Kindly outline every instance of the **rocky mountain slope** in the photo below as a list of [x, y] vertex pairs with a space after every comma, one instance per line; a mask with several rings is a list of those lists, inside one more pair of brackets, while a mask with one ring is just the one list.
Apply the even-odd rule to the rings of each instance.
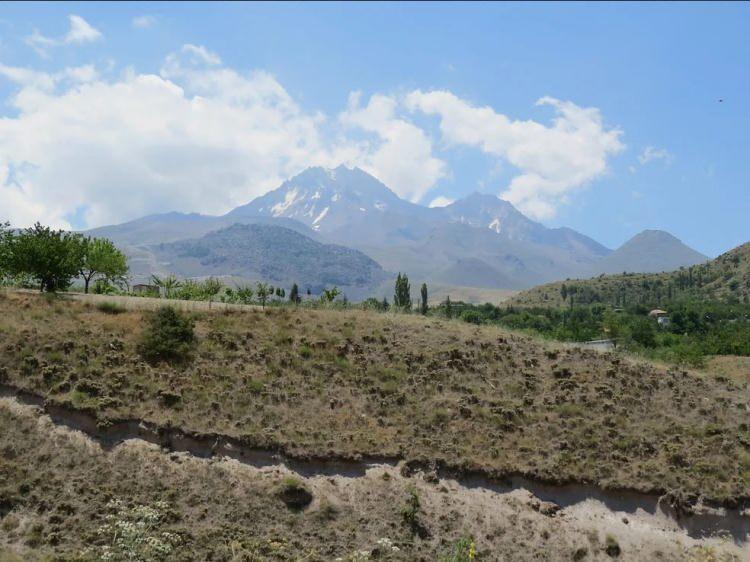
[[[276, 189], [220, 217], [173, 213], [154, 215], [120, 225], [91, 230], [89, 234], [108, 237], [126, 248], [137, 277], [146, 276], [153, 270], [165, 273], [176, 264], [195, 275], [229, 274], [227, 262], [204, 263], [196, 259], [188, 265], [181, 256], [169, 253], [179, 246], [160, 246], [158, 254], [153, 250], [156, 245], [197, 238], [235, 224], [265, 224], [287, 227], [308, 238], [349, 247], [363, 252], [389, 272], [405, 271], [416, 281], [438, 284], [497, 289], [520, 289], [564, 278], [589, 276], [604, 271], [659, 271], [704, 261], [705, 257], [685, 246], [669, 234], [649, 231], [638, 236], [614, 253], [594, 240], [569, 228], [549, 228], [524, 216], [508, 202], [491, 195], [474, 193], [443, 208], [428, 208], [403, 200], [376, 178], [359, 169], [340, 166], [334, 169], [310, 168], [286, 181]], [[311, 262], [305, 270], [318, 280], [326, 276], [313, 274]], [[210, 237], [202, 242], [203, 246], [217, 240]]]
[[180, 241], [153, 246], [152, 250], [157, 260], [173, 272], [186, 277], [195, 277], [208, 275], [225, 276], [254, 280], [262, 280], [287, 287], [296, 282], [304, 289], [308, 288], [318, 294], [324, 287], [337, 286], [346, 291], [368, 290], [382, 282], [387, 276], [379, 264], [359, 251], [337, 245], [321, 243], [288, 228], [265, 224], [235, 224], [229, 227], [209, 233], [200, 238]]

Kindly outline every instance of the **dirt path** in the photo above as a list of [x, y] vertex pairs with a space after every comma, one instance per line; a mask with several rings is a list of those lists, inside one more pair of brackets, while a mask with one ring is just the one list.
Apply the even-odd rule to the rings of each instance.
[[690, 515], [682, 514], [662, 498], [632, 491], [610, 491], [582, 484], [551, 485], [516, 476], [498, 483], [480, 475], [458, 477], [445, 471], [392, 459], [293, 459], [274, 452], [247, 448], [236, 440], [218, 435], [194, 435], [172, 428], [160, 428], [134, 420], [117, 422], [101, 427], [90, 414], [47, 404], [41, 397], [2, 386], [0, 406], [27, 416], [43, 418], [66, 434], [84, 433], [92, 446], [111, 452], [123, 447], [161, 447], [191, 462], [221, 462], [239, 475], [266, 474], [293, 474], [305, 480], [316, 498], [309, 509], [320, 509], [318, 497], [333, 498], [333, 502], [353, 502], [358, 494], [368, 493], [384, 480], [416, 486], [429, 512], [438, 518], [459, 517], [463, 525], [468, 525], [473, 535], [491, 537], [497, 526], [522, 517], [539, 526], [541, 534], [590, 537], [614, 537], [625, 555], [619, 559], [645, 560], [659, 557], [669, 560], [684, 560], [687, 553], [706, 553], [722, 557], [692, 558], [696, 560], [750, 560], [750, 513], [737, 510], [703, 508]]

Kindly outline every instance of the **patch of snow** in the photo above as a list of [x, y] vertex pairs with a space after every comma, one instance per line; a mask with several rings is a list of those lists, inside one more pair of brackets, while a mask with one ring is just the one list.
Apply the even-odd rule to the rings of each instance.
[[321, 194], [319, 190], [317, 190], [313, 196], [310, 198], [314, 200], [319, 199], [321, 198]]
[[501, 231], [501, 224], [500, 219], [496, 217], [488, 226], [488, 228], [495, 231], [498, 235]]
[[366, 209], [361, 207], [358, 209], [362, 212], [366, 212]]
[[333, 202], [337, 202], [340, 198], [340, 193], [336, 192], [331, 198], [332, 203]]
[[297, 188], [293, 188], [286, 193], [285, 197], [283, 202], [278, 203], [271, 208], [272, 213], [275, 218], [281, 215], [291, 206], [298, 201], [298, 197], [299, 193]]
[[321, 220], [325, 217], [329, 210], [329, 207], [326, 207], [315, 219], [313, 222], [313, 225], [318, 225], [318, 226], [314, 226], [314, 228], [318, 228]]
[[376, 201], [374, 205], [375, 208], [381, 211], [385, 209], [386, 208], [386, 204], [382, 202], [378, 201]]

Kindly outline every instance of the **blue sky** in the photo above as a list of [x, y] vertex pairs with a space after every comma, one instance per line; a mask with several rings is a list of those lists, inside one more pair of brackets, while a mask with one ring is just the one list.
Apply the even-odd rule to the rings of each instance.
[[[438, 198], [455, 199], [476, 190], [505, 196], [549, 226], [570, 226], [613, 248], [644, 228], [665, 229], [711, 257], [750, 239], [750, 131], [750, 43], [747, 39], [750, 3], [577, 4], [367, 4], [13, 3], [0, 5], [0, 144], [0, 216], [19, 224], [37, 220], [80, 228], [166, 210], [221, 212], [268, 189], [304, 165], [346, 162], [372, 171], [403, 196], [427, 204]], [[566, 132], [552, 131], [556, 116]], [[558, 101], [536, 105], [545, 96]]]

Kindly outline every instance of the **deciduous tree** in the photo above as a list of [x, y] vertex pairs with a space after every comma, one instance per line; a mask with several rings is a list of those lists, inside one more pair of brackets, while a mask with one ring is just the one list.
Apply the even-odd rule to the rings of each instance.
[[90, 282], [98, 276], [111, 283], [127, 275], [128, 271], [127, 258], [110, 240], [102, 238], [83, 238], [82, 242], [84, 250], [82, 267], [79, 272], [84, 281], [84, 292], [88, 294]]

